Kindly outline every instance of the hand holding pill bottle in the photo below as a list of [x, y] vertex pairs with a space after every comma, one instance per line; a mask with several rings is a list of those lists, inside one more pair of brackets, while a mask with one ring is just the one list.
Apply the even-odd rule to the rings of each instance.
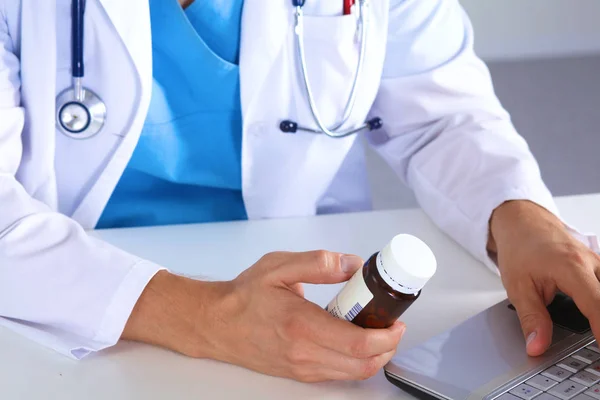
[[430, 248], [421, 240], [411, 235], [401, 234], [393, 238], [391, 242], [382, 250], [371, 256], [362, 269], [358, 270], [326, 308], [335, 317], [347, 320], [359, 326], [366, 328], [386, 328], [392, 325], [412, 304], [420, 295], [423, 288], [435, 273], [437, 266], [436, 258]]

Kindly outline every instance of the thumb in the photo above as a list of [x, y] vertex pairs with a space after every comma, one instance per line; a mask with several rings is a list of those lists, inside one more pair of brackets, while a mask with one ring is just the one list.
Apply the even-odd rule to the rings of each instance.
[[511, 300], [516, 309], [526, 341], [526, 346], [528, 355], [533, 356], [538, 356], [543, 354], [549, 347], [552, 341], [553, 325], [552, 321], [543, 299], [534, 288], [528, 288]]
[[325, 251], [311, 251], [313, 252], [295, 253], [294, 257], [277, 269], [277, 278], [287, 284], [303, 283], [318, 284], [332, 284], [347, 281], [355, 272], [363, 266], [363, 261], [359, 256], [336, 253]]

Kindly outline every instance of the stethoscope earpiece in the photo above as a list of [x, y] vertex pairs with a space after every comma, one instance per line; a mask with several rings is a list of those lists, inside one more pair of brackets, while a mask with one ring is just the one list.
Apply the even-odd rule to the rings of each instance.
[[107, 113], [106, 106], [102, 99], [92, 91], [83, 87], [82, 82], [84, 75], [84, 19], [86, 0], [72, 0], [72, 72], [73, 86], [60, 93], [56, 99], [56, 121], [57, 127], [63, 134], [74, 139], [87, 139], [99, 133], [105, 123]]
[[280, 123], [280, 130], [285, 133], [296, 133], [298, 129], [298, 124], [292, 121], [288, 120], [285, 120]]
[[381, 129], [383, 126], [383, 122], [381, 118], [376, 117], [368, 121], [367, 122], [368, 129], [371, 131]]

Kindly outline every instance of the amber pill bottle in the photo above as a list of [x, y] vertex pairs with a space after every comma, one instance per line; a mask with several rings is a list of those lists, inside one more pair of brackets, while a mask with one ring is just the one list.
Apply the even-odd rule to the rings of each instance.
[[344, 319], [364, 328], [385, 328], [391, 326], [419, 297], [424, 286], [436, 272], [437, 264], [434, 254], [424, 242], [413, 236], [405, 234], [395, 236], [384, 249], [370, 257], [363, 267], [351, 278], [327, 307], [328, 311], [337, 318]]

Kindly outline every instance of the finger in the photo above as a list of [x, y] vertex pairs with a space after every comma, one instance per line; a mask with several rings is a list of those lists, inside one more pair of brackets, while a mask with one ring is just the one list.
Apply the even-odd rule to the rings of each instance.
[[365, 380], [374, 376], [392, 359], [396, 352], [396, 348], [388, 352], [365, 359], [350, 359], [347, 366], [346, 379], [351, 380]]
[[520, 287], [518, 292], [510, 293], [509, 297], [516, 309], [521, 325], [526, 342], [527, 353], [531, 356], [538, 356], [543, 354], [549, 347], [552, 340], [553, 326], [551, 318], [545, 304], [543, 296], [536, 291], [535, 284], [531, 283]]
[[394, 355], [396, 351], [395, 349], [386, 353], [365, 359], [358, 359], [340, 354], [332, 350], [316, 346], [311, 346], [307, 348], [302, 348], [294, 358], [290, 359], [292, 375], [293, 378], [306, 382], [314, 382], [332, 380], [362, 380], [367, 379], [377, 374], [391, 359]]
[[352, 357], [359, 358], [367, 358], [382, 354], [396, 349], [406, 330], [406, 326], [402, 323], [397, 323], [386, 329], [365, 329], [349, 323], [345, 321], [334, 318], [327, 314], [323, 319], [328, 321], [333, 320], [335, 327], [330, 331], [324, 329], [315, 331], [315, 340], [323, 346]]
[[564, 287], [558, 286], [561, 290], [572, 298], [579, 309], [586, 317], [589, 321], [595, 337], [600, 339], [600, 284], [595, 272], [591, 269], [581, 269], [580, 272], [571, 274], [571, 279], [567, 279]]
[[406, 329], [403, 323], [397, 322], [389, 328], [381, 329], [365, 329], [334, 317], [314, 304], [309, 303], [307, 308], [297, 318], [293, 319], [288, 331], [293, 340], [308, 340], [314, 343], [347, 356], [364, 359], [385, 353], [396, 349]]
[[343, 372], [332, 370], [320, 368], [308, 368], [303, 369], [296, 373], [291, 374], [287, 377], [305, 383], [315, 383], [333, 381], [341, 381], [350, 380], [347, 374]]
[[278, 268], [273, 272], [275, 278], [284, 283], [289, 285], [297, 283], [330, 284], [347, 281], [356, 271], [362, 267], [363, 261], [359, 256], [336, 253], [321, 250], [301, 253], [289, 253], [288, 259]]

